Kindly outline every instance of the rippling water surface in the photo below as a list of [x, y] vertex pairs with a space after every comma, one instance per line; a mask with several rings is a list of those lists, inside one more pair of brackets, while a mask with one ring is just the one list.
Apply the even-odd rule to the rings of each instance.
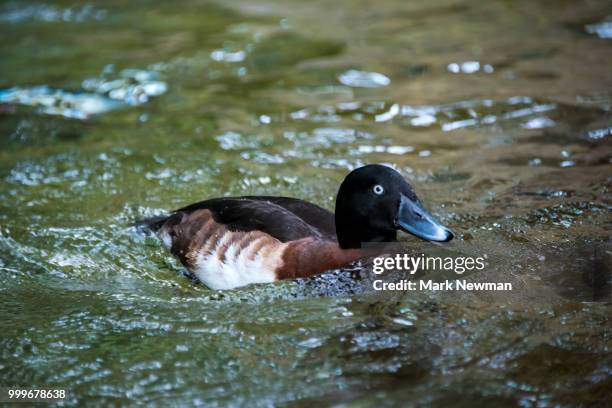
[[[602, 406], [610, 403], [612, 360], [610, 211], [612, 110], [610, 3], [605, 1], [357, 1], [267, 2], [237, 0], [225, 2], [188, 1], [2, 2], [0, 15], [0, 384], [69, 389], [67, 404], [105, 405], [142, 402], [155, 405], [254, 406], [353, 403], [358, 405], [471, 406]], [[372, 292], [368, 278], [356, 283], [341, 272], [315, 279], [215, 292], [189, 279], [156, 240], [126, 227], [133, 220], [211, 196], [257, 194], [296, 196], [332, 209], [338, 184], [350, 169], [370, 162], [390, 163], [412, 181], [423, 200], [459, 236], [450, 246], [440, 248], [403, 238], [413, 252], [487, 255], [488, 268], [465, 278], [475, 282], [512, 282], [513, 292]]]

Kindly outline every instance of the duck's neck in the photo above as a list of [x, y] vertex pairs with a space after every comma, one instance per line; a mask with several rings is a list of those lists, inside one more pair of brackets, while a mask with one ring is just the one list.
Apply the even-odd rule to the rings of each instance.
[[397, 239], [397, 231], [370, 231], [363, 228], [356, 223], [354, 224], [348, 224], [336, 221], [336, 232], [339, 245], [341, 249], [355, 249], [362, 248], [364, 243], [391, 242], [395, 242]]

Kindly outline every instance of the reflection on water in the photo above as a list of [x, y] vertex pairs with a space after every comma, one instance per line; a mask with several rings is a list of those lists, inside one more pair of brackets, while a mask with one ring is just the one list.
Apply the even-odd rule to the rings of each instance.
[[86, 4], [82, 6], [77, 6], [64, 8], [52, 5], [37, 3], [26, 5], [14, 1], [5, 3], [3, 8], [0, 11], [0, 21], [14, 24], [24, 22], [30, 20], [39, 20], [45, 22], [75, 22], [82, 23], [91, 20], [101, 20], [105, 18], [108, 12], [105, 9], [97, 7], [91, 4]]
[[114, 67], [110, 65], [105, 68], [102, 76], [85, 79], [82, 83], [82, 88], [89, 93], [78, 92], [74, 93], [52, 89], [47, 86], [40, 86], [29, 88], [13, 88], [0, 90], [0, 103], [25, 105], [35, 107], [38, 112], [54, 115], [60, 115], [69, 118], [86, 120], [91, 116], [112, 110], [124, 105], [138, 105], [148, 102], [151, 97], [158, 96], [168, 91], [166, 83], [157, 79], [159, 75], [155, 71], [124, 69], [118, 74], [116, 79], [111, 79], [114, 74]]
[[470, 74], [475, 73], [481, 71], [489, 74], [494, 72], [493, 66], [489, 64], [485, 64], [481, 66], [481, 63], [477, 61], [467, 61], [462, 63], [452, 63], [447, 66], [447, 71], [454, 73], [463, 73]]
[[167, 86], [165, 82], [158, 80], [158, 73], [151, 70], [147, 70], [125, 69], [115, 75], [113, 66], [107, 66], [104, 70], [102, 77], [97, 77], [85, 79], [82, 84], [83, 89], [102, 94], [106, 94], [112, 99], [121, 101], [129, 105], [139, 105], [147, 102], [149, 98], [163, 94], [167, 91]]
[[39, 86], [31, 88], [21, 88], [17, 87], [3, 90], [0, 90], [0, 103], [9, 104], [17, 104], [36, 107], [37, 112], [54, 115], [59, 115], [75, 119], [86, 119], [94, 115], [115, 109], [120, 105], [102, 95], [85, 93], [73, 93], [52, 89], [47, 86]]
[[[343, 0], [333, 3], [266, 3], [235, 1], [230, 6], [187, 0], [183, 3], [96, 1], [81, 5], [62, 2], [7, 2], [0, 7], [3, 34], [0, 85], [0, 377], [0, 385], [31, 385], [70, 389], [69, 404], [122, 405], [129, 399], [152, 405], [238, 406], [351, 403], [392, 407], [409, 401], [416, 406], [602, 406], [608, 403], [612, 370], [610, 316], [611, 291], [610, 194], [612, 82], [607, 28], [610, 2], [565, 2], [552, 8], [550, 2], [403, 1], [383, 0], [372, 10]], [[452, 245], [440, 247], [402, 237], [411, 252], [487, 256], [487, 269], [464, 277], [473, 282], [512, 282], [513, 292], [373, 292], [368, 262], [310, 279], [215, 292], [191, 280], [156, 240], [127, 227], [134, 219], [155, 215], [206, 197], [253, 194], [297, 196], [332, 209], [338, 184], [349, 169], [371, 162], [388, 163], [408, 178], [435, 216], [458, 233]], [[428, 279], [451, 278], [430, 272]]]
[[355, 70], [348, 70], [340, 75], [338, 79], [343, 85], [360, 88], [376, 88], [388, 86], [391, 81], [387, 76], [376, 72], [367, 72]]
[[396, 119], [400, 124], [411, 127], [428, 127], [436, 125], [446, 132], [468, 127], [492, 125], [501, 122], [526, 118], [528, 120], [522, 123], [522, 127], [530, 129], [549, 127], [554, 125], [554, 121], [548, 118], [535, 115], [556, 109], [558, 105], [551, 103], [538, 103], [528, 97], [514, 96], [504, 101], [482, 100], [454, 102], [436, 106], [416, 106], [393, 104], [389, 105], [382, 101], [361, 103], [357, 102], [322, 106], [314, 110], [304, 109], [290, 113], [290, 118], [297, 120], [310, 120], [314, 122], [340, 122], [343, 116], [349, 116], [354, 121], [374, 120], [376, 122], [384, 122]]
[[587, 33], [596, 35], [601, 38], [608, 39], [612, 39], [612, 21], [603, 21], [603, 22], [592, 24], [587, 25], [585, 28]]

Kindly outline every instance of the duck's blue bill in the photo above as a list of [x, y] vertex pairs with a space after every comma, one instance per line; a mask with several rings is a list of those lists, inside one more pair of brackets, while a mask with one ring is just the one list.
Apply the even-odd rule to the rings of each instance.
[[398, 227], [403, 230], [425, 240], [431, 241], [446, 242], [452, 240], [454, 236], [452, 232], [434, 219], [423, 207], [418, 201], [411, 200], [402, 194], [396, 222]]

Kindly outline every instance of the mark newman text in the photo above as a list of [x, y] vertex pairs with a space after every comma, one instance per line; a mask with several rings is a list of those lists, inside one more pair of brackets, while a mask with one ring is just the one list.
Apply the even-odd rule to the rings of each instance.
[[443, 282], [438, 282], [431, 280], [402, 280], [398, 282], [385, 282], [381, 280], [376, 280], [372, 283], [375, 290], [408, 291], [420, 290], [443, 291], [465, 290], [468, 291], [508, 291], [512, 290], [512, 284], [508, 282], [469, 282], [465, 280], [447, 280]]

